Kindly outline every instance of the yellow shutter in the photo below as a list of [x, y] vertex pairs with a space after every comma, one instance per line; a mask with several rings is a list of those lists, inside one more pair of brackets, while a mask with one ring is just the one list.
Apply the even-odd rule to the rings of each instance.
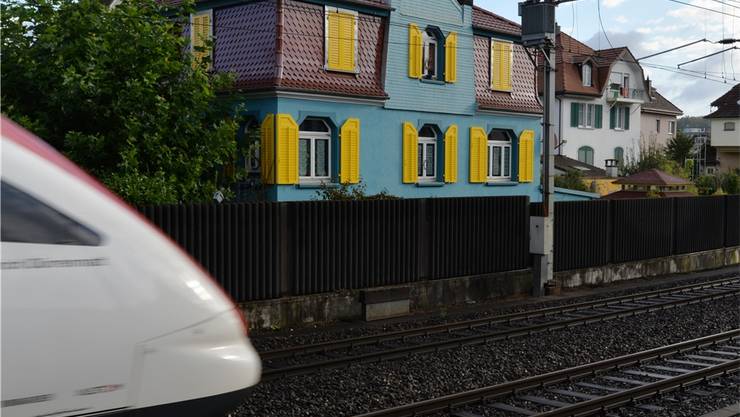
[[491, 43], [491, 88], [500, 91], [511, 91], [512, 51], [513, 44], [509, 42], [496, 41], [492, 40]]
[[276, 117], [276, 160], [277, 184], [294, 184], [298, 182], [298, 125], [289, 114], [278, 114]]
[[519, 163], [518, 167], [519, 173], [519, 182], [532, 182], [534, 178], [534, 164], [535, 160], [534, 149], [534, 142], [535, 132], [531, 130], [523, 130], [519, 137]]
[[486, 181], [487, 175], [487, 136], [485, 130], [479, 127], [470, 127], [470, 183], [481, 183]]
[[194, 14], [192, 17], [192, 24], [190, 29], [191, 35], [191, 45], [194, 58], [193, 66], [196, 66], [200, 64], [205, 57], [209, 56], [210, 51], [206, 50], [208, 42], [210, 38], [211, 28], [210, 15], [210, 11], [198, 14]]
[[417, 158], [418, 136], [417, 130], [413, 124], [409, 122], [405, 122], [403, 125], [403, 183], [416, 183], [418, 178], [418, 163]]
[[352, 118], [346, 121], [341, 128], [340, 159], [340, 179], [341, 183], [350, 183], [354, 184], [359, 183], [359, 169], [360, 163], [359, 159], [360, 149], [360, 120]]
[[422, 74], [422, 64], [423, 42], [422, 33], [416, 25], [410, 23], [409, 28], [409, 54], [408, 73], [410, 78], [421, 78]]
[[326, 26], [326, 38], [327, 36], [326, 49], [327, 69], [332, 70], [355, 72], [355, 67], [356, 26], [357, 22], [357, 17], [352, 13], [334, 10], [327, 11]]
[[453, 183], [457, 182], [458, 162], [457, 164], [458, 154], [458, 126], [453, 124], [447, 130], [445, 134], [445, 144], [444, 163], [445, 161], [444, 170], [444, 181], [447, 183]]
[[272, 184], [275, 182], [274, 149], [275, 140], [274, 129], [274, 114], [268, 114], [263, 121], [261, 125], [261, 129], [260, 133], [261, 137], [260, 154], [260, 161], [262, 182], [266, 184]]
[[456, 65], [457, 51], [457, 35], [454, 31], [448, 34], [445, 45], [445, 81], [451, 83], [456, 82]]

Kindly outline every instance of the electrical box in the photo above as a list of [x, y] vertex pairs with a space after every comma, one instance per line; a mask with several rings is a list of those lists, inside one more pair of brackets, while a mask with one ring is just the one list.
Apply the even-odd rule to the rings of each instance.
[[545, 223], [544, 222], [545, 218], [537, 216], [530, 216], [530, 253], [533, 254], [545, 255], [544, 244], [544, 238], [543, 240]]
[[524, 46], [534, 46], [544, 44], [547, 40], [554, 41], [556, 32], [555, 17], [555, 13], [556, 3], [547, 1], [543, 2], [530, 2], [519, 3], [519, 14], [522, 19], [522, 39]]

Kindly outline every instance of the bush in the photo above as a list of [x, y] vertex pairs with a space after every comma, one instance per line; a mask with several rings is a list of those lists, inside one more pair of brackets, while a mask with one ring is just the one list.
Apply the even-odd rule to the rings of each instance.
[[740, 194], [740, 177], [737, 172], [727, 172], [729, 173], [722, 174], [719, 181], [723, 192], [727, 194]]
[[716, 193], [719, 188], [719, 181], [718, 177], [711, 175], [705, 175], [698, 178], [695, 183], [697, 190], [700, 195], [712, 195]]
[[317, 193], [320, 200], [343, 201], [372, 200], [396, 200], [401, 198], [390, 194], [385, 189], [379, 193], [370, 195], [366, 194], [366, 185], [361, 182], [357, 184], [340, 184], [337, 186], [324, 184]]
[[555, 177], [554, 182], [556, 187], [580, 191], [589, 191], [587, 186], [583, 183], [583, 177], [581, 172], [576, 170], [568, 170], [564, 175], [560, 175]]

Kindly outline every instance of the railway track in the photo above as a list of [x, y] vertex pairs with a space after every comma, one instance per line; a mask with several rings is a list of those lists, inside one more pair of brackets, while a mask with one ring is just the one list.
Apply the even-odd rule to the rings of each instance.
[[723, 333], [546, 374], [382, 410], [361, 415], [361, 417], [397, 417], [447, 414], [459, 417], [477, 417], [485, 415], [503, 415], [553, 417], [584, 416], [600, 413], [643, 399], [697, 383], [721, 375], [736, 374], [740, 369], [740, 329]]
[[339, 367], [360, 362], [377, 362], [406, 356], [413, 353], [430, 352], [499, 340], [630, 316], [733, 296], [740, 294], [740, 277], [732, 277], [709, 282], [592, 301], [498, 316], [455, 322], [404, 330], [262, 352], [263, 370], [263, 381], [289, 375], [313, 372], [324, 368]]

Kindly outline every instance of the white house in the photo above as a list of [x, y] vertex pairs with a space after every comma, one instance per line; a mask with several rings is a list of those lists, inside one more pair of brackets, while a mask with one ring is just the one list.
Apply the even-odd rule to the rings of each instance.
[[641, 134], [641, 105], [649, 100], [643, 71], [629, 50], [625, 47], [602, 50], [595, 50], [561, 32], [557, 37], [558, 47], [556, 85], [557, 108], [556, 129], [558, 140], [558, 153], [604, 169], [608, 160], [623, 161], [629, 151], [637, 155]]
[[723, 172], [740, 169], [740, 84], [736, 84], [731, 90], [710, 104], [713, 107], [717, 107], [715, 111], [704, 117], [711, 120], [711, 144], [717, 151], [717, 157], [720, 169]]

